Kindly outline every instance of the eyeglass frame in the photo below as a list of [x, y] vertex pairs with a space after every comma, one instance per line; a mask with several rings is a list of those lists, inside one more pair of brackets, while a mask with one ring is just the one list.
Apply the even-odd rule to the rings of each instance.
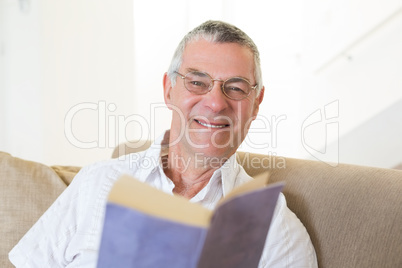
[[[242, 100], [246, 98], [251, 95], [252, 90], [257, 90], [255, 89], [259, 86], [256, 83], [253, 87], [251, 84], [246, 78], [240, 77], [231, 77], [225, 80], [212, 78], [208, 73], [200, 71], [190, 71], [184, 75], [178, 72], [179, 71], [174, 71], [174, 73], [178, 74], [183, 80], [184, 87], [190, 92], [197, 95], [204, 95], [211, 91], [213, 87], [215, 81], [222, 82], [222, 84], [220, 87], [223, 94], [229, 99], [238, 101]], [[184, 81], [187, 75], [194, 72], [204, 74], [210, 78], [211, 79], [211, 83], [209, 85], [208, 90], [204, 93], [202, 93], [198, 94], [194, 92], [189, 90], [186, 85], [185, 81]], [[225, 83], [230, 80], [233, 79], [237, 79], [235, 78], [243, 80], [249, 84], [251, 89], [248, 93], [247, 95], [240, 99], [236, 99], [232, 98], [225, 92], [224, 87]]]

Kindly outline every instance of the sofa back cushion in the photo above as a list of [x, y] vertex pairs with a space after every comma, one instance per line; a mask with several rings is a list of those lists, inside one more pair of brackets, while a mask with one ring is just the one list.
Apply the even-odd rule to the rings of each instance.
[[317, 254], [319, 267], [374, 267], [402, 267], [402, 171], [397, 170], [342, 164], [334, 167], [322, 162], [245, 153], [239, 153], [239, 161], [250, 175], [254, 176], [268, 169], [270, 173], [270, 184], [281, 180], [286, 182], [284, 190], [288, 206], [299, 218], [305, 226], [311, 238]]

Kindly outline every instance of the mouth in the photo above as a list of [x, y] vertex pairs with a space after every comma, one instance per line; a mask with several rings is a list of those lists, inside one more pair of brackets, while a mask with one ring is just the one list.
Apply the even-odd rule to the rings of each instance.
[[194, 121], [201, 125], [205, 127], [212, 128], [222, 128], [229, 127], [229, 124], [210, 124], [203, 122], [200, 121], [196, 119], [194, 119]]

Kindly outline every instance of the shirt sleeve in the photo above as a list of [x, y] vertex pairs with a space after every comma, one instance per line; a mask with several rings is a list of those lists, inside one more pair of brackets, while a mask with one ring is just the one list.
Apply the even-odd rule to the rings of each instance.
[[25, 235], [12, 250], [9, 254], [10, 261], [17, 267], [68, 267], [73, 260], [80, 260], [80, 254], [72, 246], [80, 235], [86, 235], [79, 232], [82, 212], [85, 208], [85, 199], [86, 193], [84, 188], [85, 182], [83, 179], [87, 176], [87, 171], [84, 167], [76, 176], [73, 181], [51, 206]]
[[276, 267], [281, 268], [308, 267], [313, 268], [318, 267], [315, 251], [307, 231], [301, 222], [297, 217], [287, 206], [284, 195], [281, 193], [278, 199], [278, 201], [268, 234], [263, 253], [259, 264], [259, 268], [271, 268]]

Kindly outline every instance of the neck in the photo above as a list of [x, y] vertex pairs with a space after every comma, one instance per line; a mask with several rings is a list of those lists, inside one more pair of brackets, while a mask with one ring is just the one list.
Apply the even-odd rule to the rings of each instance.
[[[175, 186], [172, 192], [190, 199], [203, 189], [209, 182], [214, 172], [222, 166], [225, 161], [221, 160], [217, 157], [211, 158], [207, 158], [204, 154], [200, 153], [188, 152], [185, 150], [181, 150], [179, 144], [169, 147], [168, 155], [162, 158], [165, 175], [172, 180]], [[211, 159], [214, 160], [212, 163]]]
[[193, 197], [207, 185], [213, 174], [220, 166], [214, 167], [205, 162], [201, 154], [186, 154], [182, 152], [178, 152], [173, 148], [169, 148], [169, 154], [162, 159], [165, 174], [172, 180], [175, 185], [173, 192], [179, 195], [181, 195], [189, 199]]
[[186, 141], [184, 136], [179, 142], [172, 143], [177, 140], [177, 137], [171, 129], [169, 137], [169, 143], [175, 145], [169, 146], [168, 153], [165, 157], [162, 158], [163, 166], [166, 176], [172, 180], [175, 185], [173, 191], [174, 193], [185, 197], [189, 199], [193, 197], [207, 185], [211, 178], [214, 172], [218, 169], [225, 163], [229, 156], [218, 156], [219, 152], [215, 152], [213, 156], [209, 157], [209, 154], [201, 152], [195, 152], [190, 145]]

